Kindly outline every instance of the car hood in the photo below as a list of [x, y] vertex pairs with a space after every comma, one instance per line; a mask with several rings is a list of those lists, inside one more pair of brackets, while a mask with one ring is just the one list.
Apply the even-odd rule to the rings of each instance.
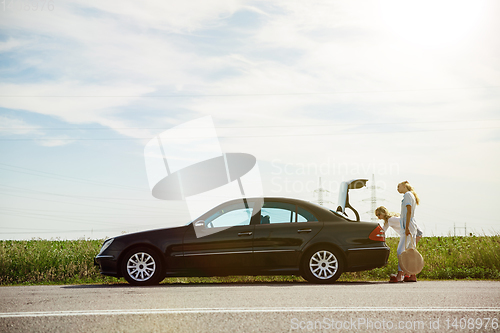
[[178, 227], [173, 227], [156, 229], [144, 231], [142, 231], [120, 235], [113, 238], [116, 240], [123, 240], [121, 241], [131, 238], [138, 239], [149, 238], [146, 236], [155, 235], [169, 233], [176, 233], [186, 229], [188, 227], [186, 226], [176, 226]]

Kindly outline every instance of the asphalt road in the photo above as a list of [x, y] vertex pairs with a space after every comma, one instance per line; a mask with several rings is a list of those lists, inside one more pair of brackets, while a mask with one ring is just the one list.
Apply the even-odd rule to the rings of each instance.
[[126, 285], [99, 285], [0, 287], [0, 332], [320, 332], [350, 331], [363, 332], [448, 332], [476, 331], [481, 332], [500, 332], [500, 281], [420, 281], [416, 283], [391, 284], [383, 282], [364, 282], [340, 283], [324, 286], [305, 283], [215, 284], [163, 285], [152, 287], [133, 287]]

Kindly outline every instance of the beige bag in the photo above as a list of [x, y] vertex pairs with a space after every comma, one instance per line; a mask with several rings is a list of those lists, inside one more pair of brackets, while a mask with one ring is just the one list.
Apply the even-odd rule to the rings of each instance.
[[405, 235], [405, 250], [398, 257], [399, 264], [401, 269], [405, 272], [411, 274], [416, 274], [420, 273], [423, 268], [424, 264], [423, 258], [416, 248], [416, 239], [410, 234], [410, 243], [408, 246], [407, 238]]

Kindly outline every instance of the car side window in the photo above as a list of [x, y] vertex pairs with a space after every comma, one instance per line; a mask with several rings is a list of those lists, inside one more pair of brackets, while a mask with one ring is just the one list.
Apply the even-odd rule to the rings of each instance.
[[261, 210], [261, 219], [260, 224], [269, 224], [286, 223], [290, 223], [295, 221], [295, 205], [287, 203], [277, 202], [265, 202]]
[[239, 203], [227, 206], [219, 210], [215, 213], [205, 219], [205, 227], [209, 228], [228, 227], [250, 225], [251, 217], [252, 217], [253, 203], [248, 203], [245, 205]]
[[318, 221], [318, 220], [312, 213], [305, 209], [299, 206], [297, 208], [297, 222], [303, 222]]

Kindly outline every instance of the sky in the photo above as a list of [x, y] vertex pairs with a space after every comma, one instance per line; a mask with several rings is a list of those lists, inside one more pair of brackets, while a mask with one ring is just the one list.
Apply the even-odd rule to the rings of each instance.
[[408, 179], [422, 200], [414, 215], [425, 236], [458, 234], [491, 235], [500, 233], [500, 219], [497, 212], [500, 165], [500, 3], [494, 0], [268, 1], [219, 0], [159, 1], [11, 1], [5, 1], [0, 8], [0, 239], [101, 239], [125, 233], [184, 224], [190, 220], [186, 202], [154, 199], [148, 181], [143, 153], [147, 143], [160, 133], [202, 117], [211, 116], [222, 151], [255, 155], [265, 196], [284, 196], [317, 202], [320, 176], [324, 205], [335, 210], [340, 182], [352, 179], [369, 179], [368, 188], [352, 191], [351, 202], [365, 222], [373, 219], [372, 199], [398, 213], [402, 197], [396, 190], [397, 183]]

